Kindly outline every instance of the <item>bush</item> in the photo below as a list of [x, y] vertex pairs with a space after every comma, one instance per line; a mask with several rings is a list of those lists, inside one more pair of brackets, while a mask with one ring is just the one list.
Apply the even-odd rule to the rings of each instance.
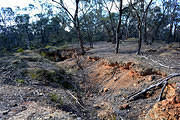
[[16, 82], [22, 84], [25, 82], [23, 79], [16, 79]]
[[61, 106], [63, 103], [63, 101], [61, 97], [54, 93], [50, 93], [49, 96], [52, 102], [59, 103]]
[[20, 48], [16, 51], [20, 53], [25, 51], [24, 50], [23, 48], [22, 48]]

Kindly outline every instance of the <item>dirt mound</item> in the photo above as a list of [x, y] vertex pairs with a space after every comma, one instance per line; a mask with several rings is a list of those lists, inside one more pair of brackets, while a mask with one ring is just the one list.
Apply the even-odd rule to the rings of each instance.
[[[121, 88], [126, 88], [130, 86], [134, 87], [138, 87], [141, 82], [144, 81], [151, 81], [155, 79], [155, 77], [158, 77], [162, 75], [163, 74], [159, 73], [153, 69], [151, 68], [141, 66], [136, 64], [132, 62], [122, 63], [109, 63], [109, 61], [105, 60], [100, 60], [99, 63], [96, 64], [95, 69], [93, 66], [93, 71], [88, 75], [94, 80], [92, 81], [96, 84], [98, 83], [102, 85], [103, 85], [104, 88], [113, 90], [117, 90]], [[89, 60], [96, 61], [98, 60], [96, 59], [92, 59], [92, 58]], [[154, 75], [153, 77], [151, 76]], [[97, 79], [94, 79], [95, 78]]]
[[[73, 58], [78, 55], [81, 55], [81, 51], [80, 48], [67, 48], [63, 49], [61, 48], [57, 48], [53, 47], [55, 48], [44, 48], [37, 51], [41, 54], [40, 55], [52, 61], [56, 62], [63, 61], [70, 58]], [[84, 48], [85, 50], [89, 50], [89, 48]]]
[[57, 49], [43, 48], [45, 49], [41, 49], [38, 51], [40, 54], [40, 55], [52, 61], [59, 62], [57, 61], [62, 61], [66, 59], [72, 58], [73, 56], [76, 52], [77, 51], [79, 50], [73, 49]]
[[180, 118], [180, 92], [179, 87], [180, 89], [180, 84], [178, 83], [175, 84], [177, 85], [168, 85], [166, 88], [166, 99], [160, 102], [156, 103], [153, 107], [148, 113], [146, 116], [146, 120], [163, 120], [161, 119], [166, 120], [179, 120]]

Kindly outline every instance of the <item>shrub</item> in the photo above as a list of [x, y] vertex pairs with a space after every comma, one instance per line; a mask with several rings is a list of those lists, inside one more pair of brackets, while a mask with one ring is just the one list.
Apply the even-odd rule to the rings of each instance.
[[16, 82], [22, 84], [25, 82], [23, 79], [16, 79]]
[[52, 102], [59, 103], [61, 106], [63, 103], [63, 101], [61, 97], [54, 93], [50, 93], [49, 96]]
[[24, 50], [23, 48], [22, 48], [20, 48], [16, 51], [20, 53], [25, 51]]

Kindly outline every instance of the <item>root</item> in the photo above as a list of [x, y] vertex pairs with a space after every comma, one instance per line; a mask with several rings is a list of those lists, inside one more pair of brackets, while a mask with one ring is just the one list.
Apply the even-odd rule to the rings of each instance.
[[173, 78], [174, 77], [180, 76], [180, 73], [173, 73], [164, 78], [162, 78], [158, 80], [159, 82], [155, 84], [151, 85], [147, 88], [146, 88], [143, 90], [132, 95], [127, 98], [129, 102], [130, 101], [131, 101], [135, 100], [145, 93], [151, 89], [152, 89], [161, 85], [164, 84], [163, 88], [162, 89], [158, 100], [160, 101], [162, 97], [162, 95], [167, 84], [169, 79]]

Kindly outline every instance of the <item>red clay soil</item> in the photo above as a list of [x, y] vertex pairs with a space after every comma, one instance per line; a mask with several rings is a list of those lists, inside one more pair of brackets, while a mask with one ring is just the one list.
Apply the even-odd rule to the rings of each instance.
[[149, 114], [147, 114], [145, 119], [148, 120], [179, 120], [180, 118], [180, 93], [179, 89], [180, 85], [176, 84], [177, 85], [172, 84], [174, 85], [168, 85], [166, 88], [166, 99], [160, 102], [156, 103], [153, 107], [148, 113]]
[[[131, 86], [132, 87], [138, 87], [141, 82], [143, 81], [147, 81], [147, 82], [152, 80], [151, 74], [149, 75], [142, 75], [130, 67], [136, 63], [129, 62], [125, 64], [120, 64], [114, 63], [116, 64], [110, 64], [106, 61], [105, 60], [101, 60], [100, 62], [96, 64], [96, 65], [92, 70], [92, 72], [88, 75], [91, 79], [94, 84], [101, 84], [105, 89], [118, 90], [122, 88], [127, 88]], [[94, 62], [94, 59], [93, 60]], [[97, 79], [94, 79], [95, 78]]]

